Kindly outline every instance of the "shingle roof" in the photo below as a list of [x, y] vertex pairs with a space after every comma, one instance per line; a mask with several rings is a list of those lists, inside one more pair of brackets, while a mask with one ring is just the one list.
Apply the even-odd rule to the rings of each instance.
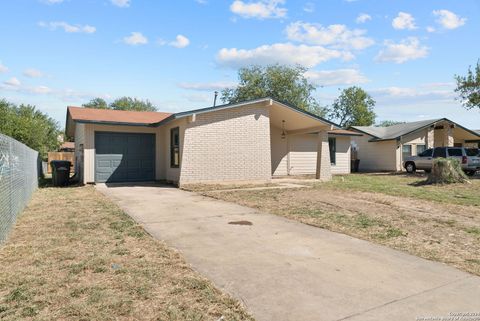
[[354, 129], [372, 136], [378, 140], [386, 140], [395, 139], [403, 135], [405, 135], [414, 131], [428, 126], [445, 119], [441, 118], [439, 119], [433, 119], [421, 121], [399, 124], [386, 127], [366, 126], [350, 126]]
[[148, 112], [126, 111], [97, 109], [68, 106], [68, 112], [73, 120], [79, 122], [98, 122], [119, 123], [123, 123], [143, 125], [147, 125], [159, 122], [167, 118], [172, 115], [171, 113], [157, 112]]

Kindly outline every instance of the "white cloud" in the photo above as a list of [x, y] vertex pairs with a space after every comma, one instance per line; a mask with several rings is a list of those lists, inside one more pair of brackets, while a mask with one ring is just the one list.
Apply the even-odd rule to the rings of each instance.
[[190, 44], [190, 40], [186, 37], [180, 34], [178, 36], [177, 34], [175, 41], [170, 42], [169, 45], [178, 48], [184, 48], [188, 46]]
[[142, 33], [138, 32], [131, 32], [130, 36], [127, 36], [123, 38], [123, 42], [126, 44], [135, 46], [138, 45], [144, 45], [148, 43], [148, 39]]
[[450, 11], [446, 10], [436, 10], [432, 13], [439, 18], [436, 20], [443, 28], [448, 29], [455, 29], [459, 27], [464, 25], [467, 20], [466, 18], [462, 18]]
[[209, 103], [207, 102], [213, 103], [214, 97], [214, 95], [213, 94], [201, 93], [190, 93], [188, 94], [184, 94], [183, 97], [187, 99], [189, 102], [200, 103]]
[[47, 94], [52, 93], [52, 89], [46, 86], [36, 86], [34, 87], [29, 88], [29, 89], [30, 92], [36, 94]]
[[44, 77], [44, 73], [41, 71], [36, 69], [30, 68], [25, 70], [24, 69], [23, 75], [27, 77], [34, 78], [39, 78]]
[[0, 89], [15, 91], [23, 93], [32, 94], [49, 94], [53, 92], [53, 90], [48, 87], [44, 86], [36, 86], [32, 87], [28, 86], [24, 86], [17, 78], [14, 77], [4, 82], [2, 83], [4, 84], [0, 84]]
[[0, 73], [4, 73], [8, 72], [9, 68], [8, 67], [4, 65], [0, 62]]
[[221, 65], [237, 68], [242, 66], [258, 64], [259, 65], [266, 65], [276, 63], [290, 65], [298, 64], [310, 68], [315, 66], [323, 62], [333, 59], [338, 59], [349, 60], [354, 58], [351, 52], [328, 49], [322, 46], [295, 45], [291, 43], [277, 43], [270, 45], [265, 45], [252, 49], [222, 48], [217, 55], [217, 62]]
[[366, 48], [374, 44], [374, 40], [364, 36], [366, 32], [365, 30], [356, 29], [350, 30], [344, 25], [337, 24], [324, 27], [319, 24], [305, 23], [301, 21], [297, 21], [288, 25], [285, 31], [287, 35], [287, 38], [294, 41], [317, 45], [327, 45], [336, 48], [348, 49], [349, 48], [359, 50]]
[[397, 17], [393, 19], [392, 24], [393, 28], [396, 29], [401, 30], [405, 29], [412, 30], [417, 28], [415, 24], [415, 20], [413, 16], [411, 14], [403, 12], [399, 12]]
[[14, 77], [10, 78], [10, 79], [3, 82], [5, 85], [13, 87], [18, 87], [22, 84], [21, 83], [16, 77]]
[[391, 104], [400, 102], [405, 103], [416, 104], [422, 102], [454, 102], [456, 95], [454, 91], [454, 87], [443, 87], [443, 88], [432, 86], [429, 84], [422, 84], [416, 87], [397, 87], [393, 86], [391, 87], [377, 88], [369, 90], [372, 95], [378, 102]]
[[65, 0], [42, 0], [41, 2], [51, 5], [52, 4], [58, 4], [63, 2]]
[[315, 10], [315, 4], [312, 2], [308, 2], [303, 6], [303, 10], [308, 13], [313, 13]]
[[206, 91], [213, 91], [217, 90], [218, 91], [227, 88], [235, 87], [238, 84], [234, 82], [207, 82], [203, 83], [195, 82], [192, 83], [186, 82], [182, 83], [178, 83], [178, 87], [185, 89], [193, 90]]
[[[18, 79], [13, 78], [0, 84], [0, 89], [12, 91], [25, 95], [25, 97], [29, 96], [46, 95], [57, 98], [65, 102], [74, 102], [85, 101], [91, 99], [95, 97], [100, 97], [106, 99], [111, 99], [111, 96], [107, 94], [88, 92], [83, 92], [75, 90], [69, 89], [53, 89], [49, 87], [43, 85], [37, 86], [26, 86], [22, 84]], [[22, 98], [22, 102], [25, 102], [25, 98]]]
[[195, 2], [197, 2], [199, 4], [204, 5], [208, 4], [208, 1], [206, 0], [195, 0]]
[[328, 70], [316, 71], [310, 70], [305, 73], [305, 77], [307, 78], [315, 84], [321, 86], [349, 85], [359, 84], [369, 82], [368, 78], [363, 75], [359, 70], [355, 69], [340, 69], [336, 70]]
[[65, 32], [70, 33], [85, 33], [89, 34], [94, 33], [96, 32], [96, 28], [92, 26], [88, 25], [73, 25], [62, 21], [59, 21], [55, 22], [40, 22], [37, 24], [41, 27], [48, 28], [51, 30], [63, 29]]
[[370, 20], [372, 20], [372, 18], [369, 14], [363, 13], [361, 13], [356, 19], [356, 23], [360, 23], [358, 24], [364, 23]]
[[235, 0], [230, 7], [231, 12], [245, 18], [267, 19], [270, 18], [284, 18], [287, 13], [287, 8], [281, 7], [285, 2], [285, 0], [262, 0], [254, 2], [246, 2], [239, 0]]
[[427, 26], [426, 28], [427, 32], [431, 33], [436, 31], [436, 29], [435, 28], [431, 26]]
[[385, 41], [384, 47], [375, 58], [375, 61], [382, 62], [393, 62], [399, 64], [403, 63], [409, 60], [413, 60], [426, 57], [428, 54], [428, 47], [421, 45], [418, 39], [414, 37], [410, 37], [403, 40], [399, 43], [395, 43], [391, 41]]
[[130, 0], [111, 0], [111, 3], [116, 6], [118, 7], [125, 8], [130, 6]]

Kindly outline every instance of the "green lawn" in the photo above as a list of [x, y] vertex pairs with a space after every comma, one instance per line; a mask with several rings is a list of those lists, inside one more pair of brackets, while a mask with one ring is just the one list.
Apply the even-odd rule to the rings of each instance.
[[358, 191], [382, 193], [390, 195], [407, 197], [439, 202], [464, 205], [480, 206], [480, 177], [471, 178], [471, 184], [458, 184], [437, 186], [420, 184], [426, 179], [423, 175], [391, 174], [352, 174], [344, 176], [335, 176], [333, 180], [328, 183], [316, 184], [317, 187], [345, 190], [354, 190]]

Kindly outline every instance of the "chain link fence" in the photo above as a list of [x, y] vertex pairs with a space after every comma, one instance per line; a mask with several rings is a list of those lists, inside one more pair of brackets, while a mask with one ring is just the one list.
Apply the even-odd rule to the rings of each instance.
[[27, 204], [30, 199], [32, 194], [38, 188], [38, 152], [17, 141], [10, 137], [0, 134], [0, 243], [2, 243], [6, 238], [17, 217]]

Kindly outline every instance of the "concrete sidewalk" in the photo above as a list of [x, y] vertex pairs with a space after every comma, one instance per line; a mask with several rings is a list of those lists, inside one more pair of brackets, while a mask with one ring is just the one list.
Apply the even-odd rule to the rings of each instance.
[[414, 320], [421, 317], [446, 317], [451, 312], [480, 312], [480, 278], [439, 263], [432, 262], [394, 250], [344, 235], [313, 227], [237, 205], [200, 196], [196, 194], [169, 187], [146, 184], [142, 186], [114, 185], [98, 185], [98, 189], [118, 204], [156, 238], [163, 240], [181, 252], [194, 269], [213, 281], [217, 286], [242, 301], [258, 321], [268, 321], [375, 320]]

